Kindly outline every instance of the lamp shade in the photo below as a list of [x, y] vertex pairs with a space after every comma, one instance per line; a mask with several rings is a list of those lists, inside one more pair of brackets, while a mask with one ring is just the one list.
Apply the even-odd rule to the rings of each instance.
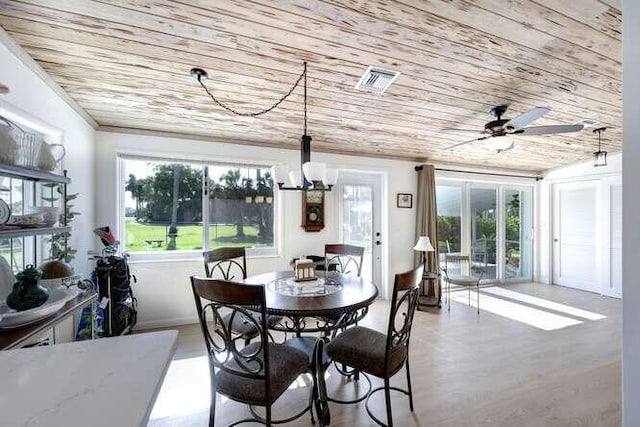
[[326, 168], [325, 171], [324, 176], [322, 179], [323, 183], [328, 186], [330, 185], [332, 186], [336, 184], [338, 179], [338, 169]]
[[273, 179], [276, 184], [285, 183], [287, 179], [288, 170], [287, 166], [283, 165], [276, 165], [272, 167], [272, 171]]
[[300, 171], [292, 171], [290, 172], [289, 173], [289, 178], [292, 186], [297, 187], [301, 187], [302, 185], [302, 175]]
[[417, 251], [426, 252], [430, 252], [435, 251], [435, 249], [432, 245], [428, 236], [420, 236], [416, 244], [413, 249]]
[[302, 169], [306, 179], [311, 182], [316, 181], [321, 181], [325, 175], [326, 165], [325, 163], [315, 162], [307, 162], [302, 165]]

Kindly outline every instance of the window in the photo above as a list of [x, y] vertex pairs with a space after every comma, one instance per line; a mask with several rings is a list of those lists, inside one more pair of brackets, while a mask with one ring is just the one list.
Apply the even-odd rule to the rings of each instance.
[[269, 167], [213, 164], [207, 165], [183, 162], [179, 163], [123, 158], [124, 222], [124, 249], [131, 253], [159, 253], [193, 251], [201, 251], [224, 246], [231, 246], [252, 248], [253, 254], [266, 254], [275, 249], [275, 233], [273, 184]]

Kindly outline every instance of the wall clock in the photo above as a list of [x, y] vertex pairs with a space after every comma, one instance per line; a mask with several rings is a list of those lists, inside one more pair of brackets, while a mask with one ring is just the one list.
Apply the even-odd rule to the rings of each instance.
[[321, 231], [324, 227], [324, 192], [311, 190], [302, 193], [302, 227], [308, 232], [316, 232]]

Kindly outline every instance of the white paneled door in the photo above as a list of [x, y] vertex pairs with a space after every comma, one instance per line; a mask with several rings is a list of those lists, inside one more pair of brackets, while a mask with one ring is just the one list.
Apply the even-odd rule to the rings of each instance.
[[553, 283], [593, 292], [602, 293], [600, 278], [600, 246], [599, 213], [597, 208], [598, 192], [597, 182], [591, 181], [586, 182], [559, 184], [554, 186], [554, 221], [553, 248], [554, 254]]

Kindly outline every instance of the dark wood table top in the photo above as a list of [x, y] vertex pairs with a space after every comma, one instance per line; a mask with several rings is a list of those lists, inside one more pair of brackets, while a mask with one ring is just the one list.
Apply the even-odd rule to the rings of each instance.
[[[247, 278], [244, 282], [250, 284], [264, 284], [266, 291], [266, 311], [270, 314], [313, 316], [322, 316], [356, 310], [370, 305], [378, 295], [378, 289], [374, 284], [359, 277], [333, 272], [327, 273], [327, 279], [335, 280], [342, 285], [342, 289], [328, 295], [310, 296], [289, 296], [274, 292], [268, 285], [275, 280], [289, 278], [294, 276], [294, 271], [282, 271], [261, 274]], [[318, 273], [323, 277], [323, 273]]]
[[51, 328], [72, 314], [77, 310], [86, 306], [93, 301], [97, 299], [97, 294], [93, 293], [88, 295], [81, 294], [70, 300], [57, 312], [34, 323], [22, 327], [7, 329], [0, 329], [0, 350], [6, 350], [18, 347], [29, 339]]

